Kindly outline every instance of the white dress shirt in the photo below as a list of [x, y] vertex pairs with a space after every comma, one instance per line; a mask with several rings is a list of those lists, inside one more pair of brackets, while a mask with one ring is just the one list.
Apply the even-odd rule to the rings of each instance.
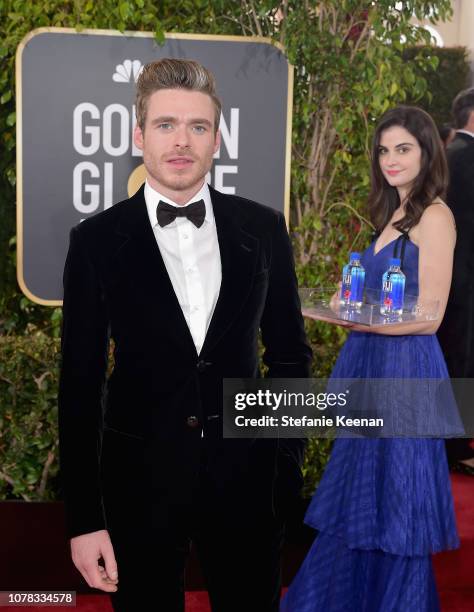
[[144, 195], [150, 222], [169, 277], [191, 334], [198, 354], [200, 353], [218, 298], [222, 278], [221, 261], [215, 221], [209, 190], [207, 183], [185, 205], [200, 200], [204, 200], [206, 211], [205, 221], [199, 229], [185, 217], [178, 217], [171, 223], [163, 227], [158, 224], [156, 213], [159, 200], [176, 207], [183, 208], [156, 191], [146, 181]]
[[459, 133], [466, 134], [474, 138], [474, 133], [470, 131], [463, 129], [457, 129], [456, 132]]

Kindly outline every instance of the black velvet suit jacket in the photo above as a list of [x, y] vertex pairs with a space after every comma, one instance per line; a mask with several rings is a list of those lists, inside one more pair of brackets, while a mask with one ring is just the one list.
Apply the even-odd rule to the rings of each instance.
[[[278, 457], [282, 452], [298, 468], [303, 446], [300, 440], [272, 441], [222, 440], [222, 378], [258, 376], [257, 337], [261, 330], [270, 377], [308, 377], [312, 351], [306, 342], [289, 239], [282, 214], [253, 202], [211, 190], [222, 265], [222, 283], [217, 304], [200, 356], [196, 350], [150, 226], [142, 187], [136, 195], [81, 223], [72, 230], [64, 277], [63, 329], [59, 405], [60, 456], [64, 499], [70, 537], [108, 527], [103, 506], [102, 442], [104, 432], [115, 432], [127, 453], [127, 440], [145, 448], [151, 496], [163, 522], [176, 504], [185, 503], [198, 473], [203, 429], [216, 479], [230, 486], [242, 476], [260, 480], [262, 499], [272, 493]], [[114, 370], [107, 379], [107, 356], [110, 337], [114, 343]], [[119, 457], [122, 451], [116, 443], [113, 452]], [[122, 474], [124, 484], [131, 475]], [[106, 460], [113, 466], [113, 457]]]
[[447, 149], [450, 179], [447, 201], [454, 214], [457, 228], [457, 238], [454, 257], [453, 276], [449, 300], [444, 318], [438, 332], [438, 337], [443, 350], [451, 377], [474, 377], [474, 371], [474, 137], [459, 132]]

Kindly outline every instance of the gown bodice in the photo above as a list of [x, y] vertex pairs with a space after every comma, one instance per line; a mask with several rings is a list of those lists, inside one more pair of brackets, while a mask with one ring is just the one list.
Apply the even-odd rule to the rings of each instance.
[[402, 260], [401, 268], [406, 277], [405, 286], [405, 295], [418, 296], [418, 271], [419, 249], [407, 236], [402, 234], [387, 244], [375, 254], [375, 246], [376, 242], [375, 239], [362, 254], [361, 259], [361, 263], [364, 268], [366, 273], [365, 280], [365, 287], [369, 289], [379, 291], [381, 287], [382, 279], [383, 275], [389, 267], [389, 260], [393, 257], [400, 257]]

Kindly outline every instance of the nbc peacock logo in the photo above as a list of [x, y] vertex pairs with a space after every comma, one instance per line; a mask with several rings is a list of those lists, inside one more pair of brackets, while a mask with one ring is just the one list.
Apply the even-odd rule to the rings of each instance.
[[120, 83], [128, 83], [132, 81], [136, 82], [143, 68], [143, 65], [140, 60], [136, 60], [126, 59], [120, 64], [116, 64], [115, 71], [112, 77], [113, 81]]

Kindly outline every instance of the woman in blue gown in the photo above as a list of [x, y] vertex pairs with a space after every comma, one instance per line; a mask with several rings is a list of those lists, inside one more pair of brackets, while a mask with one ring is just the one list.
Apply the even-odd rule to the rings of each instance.
[[[459, 545], [444, 444], [442, 438], [340, 438], [336, 440], [328, 465], [310, 505], [305, 519], [319, 534], [281, 603], [281, 612], [434, 612], [440, 609], [431, 560], [432, 553], [455, 548]], [[363, 253], [361, 262], [366, 271], [366, 287], [380, 290], [382, 274], [388, 269], [390, 257], [403, 256], [402, 269], [406, 277], [405, 294], [419, 296], [419, 303], [439, 300], [439, 315], [436, 320], [368, 329], [343, 322], [351, 331], [332, 372], [332, 378], [391, 378], [448, 379], [448, 372], [435, 334], [443, 316], [450, 287], [456, 231], [451, 211], [441, 199], [446, 191], [448, 176], [443, 148], [435, 126], [429, 115], [416, 107], [401, 106], [386, 112], [375, 132], [372, 153], [372, 187], [369, 199], [370, 213], [379, 236]], [[436, 412], [431, 416], [429, 433], [439, 431], [447, 437], [462, 432], [454, 405], [446, 408], [442, 423], [436, 423]], [[413, 405], [408, 410], [423, 411], [423, 406]]]

